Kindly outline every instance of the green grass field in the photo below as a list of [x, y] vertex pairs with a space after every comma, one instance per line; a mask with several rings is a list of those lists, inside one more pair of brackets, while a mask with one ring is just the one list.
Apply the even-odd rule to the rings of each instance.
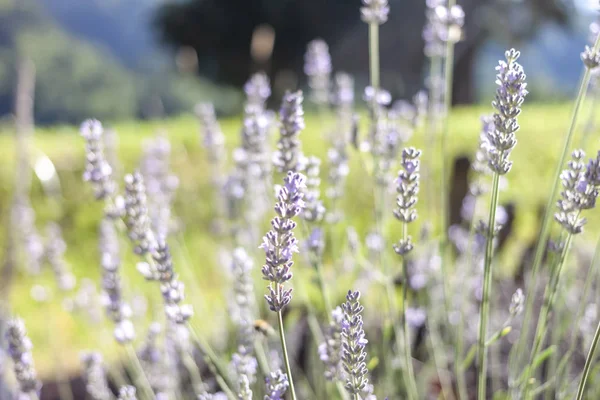
[[[113, 126], [119, 134], [119, 154], [122, 165], [121, 175], [134, 169], [140, 156], [142, 141], [162, 129], [166, 130], [172, 142], [172, 170], [181, 179], [173, 213], [185, 224], [185, 232], [173, 239], [172, 247], [175, 264], [187, 286], [187, 294], [195, 307], [194, 324], [213, 341], [220, 337], [219, 327], [226, 326], [227, 311], [222, 289], [225, 281], [224, 267], [219, 261], [219, 240], [209, 231], [214, 201], [205, 153], [200, 144], [198, 123], [191, 115], [158, 122], [136, 122], [120, 123]], [[90, 187], [82, 182], [81, 175], [84, 164], [84, 141], [78, 134], [77, 127], [63, 126], [37, 129], [33, 147], [48, 156], [56, 166], [61, 184], [61, 196], [48, 198], [39, 182], [35, 179], [32, 188], [32, 201], [37, 213], [37, 225], [41, 232], [48, 221], [57, 221], [61, 225], [68, 247], [66, 255], [79, 281], [86, 278], [99, 282], [100, 271], [97, 247], [97, 228], [102, 212], [101, 205], [95, 202]], [[110, 336], [111, 325], [109, 321], [93, 324], [84, 312], [68, 313], [63, 308], [64, 299], [74, 295], [60, 293], [53, 281], [52, 273], [47, 267], [40, 276], [33, 278], [19, 270], [11, 289], [8, 311], [25, 319], [34, 347], [34, 356], [41, 375], [50, 378], [61, 366], [71, 371], [78, 368], [80, 350], [100, 347], [113, 358], [120, 353]], [[501, 195], [501, 202], [515, 201], [517, 205], [516, 235], [512, 237], [510, 254], [518, 254], [535, 234], [537, 228], [535, 216], [539, 205], [544, 204], [572, 110], [569, 104], [551, 105], [526, 105], [520, 119], [519, 143], [513, 153], [514, 166], [508, 177], [508, 185]], [[353, 152], [347, 195], [342, 203], [348, 219], [341, 225], [353, 225], [363, 238], [372, 226], [372, 193], [367, 171], [362, 170], [357, 154]], [[450, 117], [449, 157], [473, 154], [477, 146], [481, 114], [492, 111], [490, 106], [454, 109]], [[0, 127], [0, 221], [6, 226], [13, 183], [15, 157], [12, 130]], [[126, 294], [144, 293], [149, 295], [149, 315], [159, 306], [156, 286], [144, 282], [135, 269], [136, 258], [131, 253], [129, 244], [123, 239], [122, 250]], [[326, 157], [326, 144], [321, 137], [324, 127], [333, 127], [333, 120], [322, 121], [312, 115], [306, 115], [307, 129], [301, 135], [305, 154]], [[238, 145], [239, 118], [220, 121], [230, 149]], [[30, 296], [31, 287], [38, 283], [48, 286], [52, 296], [48, 303], [35, 303]], [[423, 154], [423, 163], [434, 166], [436, 178], [441, 167], [439, 147], [434, 154]], [[600, 147], [598, 131], [593, 130], [587, 142], [588, 155], [593, 155]], [[420, 221], [435, 220], [422, 200]], [[417, 132], [408, 144], [423, 147], [423, 133]], [[343, 285], [332, 285], [336, 301], [346, 289]], [[0, 251], [4, 251], [7, 230], [0, 230]], [[503, 258], [507, 271], [514, 266], [509, 255]], [[386, 229], [392, 238], [396, 228], [391, 220]], [[581, 119], [585, 122], [590, 111], [584, 108]], [[588, 233], [581, 239], [592, 240], [593, 236]], [[144, 330], [139, 328], [138, 338], [142, 339]], [[582, 136], [583, 124], [574, 143]], [[327, 275], [333, 277], [336, 273], [329, 268]], [[147, 318], [139, 321], [143, 327]]]

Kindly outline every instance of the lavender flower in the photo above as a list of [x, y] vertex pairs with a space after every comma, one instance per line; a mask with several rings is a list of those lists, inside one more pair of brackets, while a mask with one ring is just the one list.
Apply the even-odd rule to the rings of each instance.
[[118, 343], [124, 344], [129, 343], [135, 338], [135, 331], [134, 326], [130, 319], [131, 315], [131, 309], [127, 303], [125, 303], [122, 297], [122, 290], [119, 272], [120, 262], [118, 251], [118, 240], [112, 220], [104, 219], [100, 226], [100, 245], [102, 276], [103, 301], [108, 317], [115, 323], [114, 336]]
[[280, 111], [280, 120], [281, 124], [280, 133], [280, 138], [277, 145], [277, 150], [274, 155], [274, 164], [279, 172], [290, 171], [301, 171], [303, 168], [303, 157], [300, 145], [300, 141], [298, 138], [299, 133], [305, 128], [304, 117], [303, 119], [304, 112], [302, 106], [303, 98], [302, 91], [292, 93], [288, 92], [284, 95]]
[[244, 84], [244, 90], [247, 97], [246, 109], [246, 113], [250, 113], [264, 111], [266, 102], [272, 93], [268, 76], [263, 71], [252, 75], [248, 81]]
[[269, 137], [269, 124], [270, 122], [264, 112], [256, 112], [245, 117], [242, 132], [242, 153], [245, 170], [252, 182], [248, 182], [249, 185], [256, 184], [255, 179], [261, 179], [267, 176], [270, 172], [269, 147], [268, 141]]
[[584, 210], [594, 208], [596, 203], [600, 188], [600, 151], [595, 159], [591, 159], [586, 167], [583, 162], [585, 154], [582, 150], [575, 150], [572, 154], [572, 159], [568, 164], [568, 168], [562, 172], [561, 177], [563, 188], [561, 196], [557, 203], [558, 211], [553, 218], [568, 232], [572, 234], [578, 234], [582, 232], [583, 228], [587, 221], [579, 214]]
[[525, 298], [524, 294], [522, 289], [518, 288], [512, 296], [511, 301], [509, 308], [509, 312], [511, 317], [515, 317], [521, 314], [524, 308]]
[[312, 90], [313, 101], [317, 104], [323, 105], [327, 103], [329, 99], [330, 81], [330, 77], [332, 69], [331, 61], [331, 57], [329, 53], [329, 49], [325, 41], [321, 39], [315, 39], [308, 44], [306, 53], [304, 57], [304, 71], [309, 79], [309, 85]]
[[285, 394], [289, 386], [287, 375], [280, 370], [276, 370], [275, 372], [271, 372], [268, 377], [265, 378], [266, 388], [266, 394], [264, 400], [285, 400]]
[[11, 212], [12, 226], [16, 228], [17, 237], [22, 241], [24, 262], [27, 270], [30, 274], [36, 275], [40, 273], [42, 267], [42, 263], [44, 255], [44, 244], [42, 238], [37, 229], [35, 221], [36, 217], [35, 212], [29, 200], [26, 196], [17, 196]]
[[252, 275], [253, 263], [252, 259], [243, 248], [239, 247], [233, 250], [232, 265], [232, 281], [235, 304], [234, 320], [238, 325], [247, 324], [252, 320], [254, 312], [254, 291]]
[[298, 251], [297, 239], [294, 237], [293, 230], [297, 225], [292, 219], [301, 213], [305, 205], [303, 200], [306, 178], [302, 174], [289, 171], [283, 185], [279, 190], [278, 201], [275, 206], [276, 216], [271, 222], [273, 229], [266, 234], [260, 247], [266, 252], [266, 262], [262, 269], [263, 279], [269, 281], [269, 294], [265, 296], [271, 310], [275, 312], [281, 311], [291, 300], [291, 289], [285, 290], [283, 284], [292, 278], [291, 268], [293, 264], [292, 257], [293, 253]]
[[250, 388], [250, 382], [247, 376], [245, 375], [241, 375], [240, 377], [240, 381], [239, 383], [240, 389], [238, 393], [238, 399], [241, 400], [252, 400], [253, 398], [253, 394], [251, 389]]
[[119, 393], [118, 400], [137, 400], [136, 393], [136, 388], [132, 386], [124, 386], [120, 388]]
[[326, 329], [324, 333], [324, 342], [319, 345], [318, 350], [320, 360], [325, 364], [325, 376], [328, 381], [336, 381], [340, 379], [341, 374], [342, 340], [342, 330], [344, 315], [341, 308], [337, 307], [332, 312], [332, 321]]
[[31, 352], [33, 346], [31, 341], [28, 336], [24, 323], [21, 319], [8, 320], [5, 335], [7, 346], [7, 351], [13, 362], [15, 376], [19, 386], [19, 399], [36, 399], [42, 385], [38, 382]]
[[596, 69], [600, 64], [600, 53], [594, 49], [588, 46], [585, 46], [585, 50], [581, 54], [581, 59], [586, 67], [591, 70]]
[[76, 281], [74, 275], [71, 273], [69, 265], [64, 258], [64, 254], [66, 250], [66, 244], [62, 236], [62, 232], [59, 225], [55, 223], [49, 223], [46, 228], [46, 238], [47, 236], [45, 251], [46, 258], [53, 271], [60, 290], [68, 291], [74, 288]]
[[500, 61], [496, 68], [498, 72], [496, 82], [498, 87], [493, 105], [497, 111], [494, 115], [494, 127], [486, 133], [489, 144], [487, 149], [490, 168], [496, 173], [504, 175], [511, 169], [512, 163], [508, 158], [517, 141], [515, 135], [519, 128], [517, 118], [521, 111], [521, 106], [527, 93], [525, 80], [526, 76], [521, 65], [516, 62], [521, 53], [512, 49], [505, 52], [506, 62]]
[[83, 375], [86, 382], [86, 389], [89, 397], [94, 400], [110, 400], [113, 398], [106, 379], [102, 356], [99, 353], [93, 352], [82, 353], [81, 359], [84, 367]]
[[111, 196], [117, 188], [112, 178], [112, 169], [104, 155], [104, 145], [102, 140], [103, 130], [102, 124], [99, 121], [90, 119], [83, 122], [80, 128], [80, 133], [86, 141], [86, 168], [82, 178], [87, 182], [91, 182], [97, 199], [104, 199]]
[[325, 244], [324, 241], [324, 236], [323, 231], [320, 227], [316, 227], [312, 229], [312, 230], [309, 236], [306, 241], [306, 246], [309, 252], [314, 255], [316, 259], [320, 259], [323, 253]]
[[127, 228], [129, 237], [135, 245], [134, 249], [137, 254], [143, 256], [152, 250], [156, 245], [156, 240], [154, 234], [151, 229], [151, 222], [148, 214], [146, 190], [143, 177], [140, 173], [136, 171], [132, 174], [125, 175], [125, 221]]
[[173, 268], [172, 258], [168, 246], [165, 241], [161, 239], [157, 242], [157, 246], [152, 253], [152, 258], [154, 262], [154, 276], [161, 284], [161, 290], [165, 306], [165, 311], [168, 318], [177, 324], [181, 324], [187, 321], [193, 314], [193, 310], [191, 306], [186, 304], [180, 304], [184, 299], [184, 284], [178, 280]]
[[[394, 214], [397, 219], [403, 223], [410, 223], [417, 219], [417, 210], [414, 208], [418, 200], [419, 187], [420, 151], [411, 147], [403, 150], [401, 163], [403, 168], [399, 171], [396, 190], [398, 194], [396, 203], [397, 207], [394, 210]], [[394, 245], [394, 249], [398, 255], [405, 255], [413, 249], [410, 235], [402, 238], [398, 243]]]
[[195, 113], [199, 119], [201, 124], [202, 138], [202, 142], [207, 152], [207, 155], [211, 164], [218, 165], [222, 162], [225, 156], [225, 149], [224, 147], [225, 139], [217, 119], [214, 107], [211, 103], [202, 103], [195, 106]]
[[306, 170], [306, 177], [305, 206], [303, 216], [304, 219], [309, 222], [320, 222], [324, 216], [326, 211], [320, 198], [320, 166], [321, 162], [319, 158], [313, 156], [307, 159]]
[[369, 383], [367, 375], [368, 371], [366, 364], [366, 355], [365, 347], [368, 342], [363, 329], [363, 322], [361, 314], [364, 308], [359, 302], [360, 296], [360, 292], [355, 292], [349, 291], [346, 297], [346, 301], [342, 306], [344, 317], [342, 324], [342, 361], [344, 370], [347, 375], [345, 388], [353, 395], [361, 393]]
[[152, 229], [155, 234], [160, 237], [164, 237], [169, 233], [171, 220], [171, 207], [174, 197], [175, 192], [179, 184], [178, 178], [170, 173], [169, 158], [170, 160], [171, 147], [170, 143], [166, 137], [161, 133], [154, 139], [146, 142], [144, 146], [144, 152], [140, 167], [140, 171], [143, 177], [146, 190], [147, 207]]
[[389, 7], [388, 0], [362, 0], [363, 6], [361, 9], [361, 17], [363, 21], [369, 24], [375, 24], [380, 25], [386, 22], [388, 18], [389, 11], [390, 11]]
[[161, 327], [160, 323], [154, 322], [149, 327], [145, 340], [137, 353], [144, 372], [148, 378], [154, 392], [158, 398], [168, 392], [169, 388], [173, 387], [173, 376], [167, 372], [169, 366], [166, 361], [166, 356], [164, 351], [159, 346], [159, 338], [161, 331]]

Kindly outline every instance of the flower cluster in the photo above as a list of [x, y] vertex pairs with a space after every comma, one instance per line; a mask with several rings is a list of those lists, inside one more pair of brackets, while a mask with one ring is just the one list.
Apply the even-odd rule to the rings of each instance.
[[443, 57], [445, 53], [445, 47], [447, 42], [456, 43], [462, 38], [462, 28], [464, 24], [465, 15], [461, 5], [455, 5], [449, 8], [446, 0], [427, 0], [426, 23], [424, 27], [422, 36], [425, 42], [425, 54], [429, 57]]
[[299, 133], [305, 128], [303, 107], [302, 106], [303, 98], [302, 91], [292, 93], [288, 91], [284, 96], [280, 110], [280, 138], [277, 144], [277, 150], [274, 155], [274, 164], [279, 172], [290, 171], [302, 171], [304, 164], [304, 158], [300, 146]]
[[346, 382], [345, 387], [351, 394], [355, 395], [364, 391], [368, 384], [368, 370], [366, 364], [366, 359], [367, 355], [365, 349], [367, 342], [363, 328], [362, 312], [364, 308], [360, 303], [360, 292], [355, 292], [349, 291], [346, 297], [346, 302], [342, 304], [342, 308], [344, 315], [342, 323], [342, 330], [341, 334], [342, 342], [342, 357], [343, 368], [346, 374]]
[[275, 372], [271, 372], [265, 379], [266, 389], [266, 394], [264, 400], [285, 400], [285, 394], [289, 386], [287, 375], [280, 370], [276, 370]]
[[66, 250], [66, 244], [63, 238], [61, 229], [59, 225], [55, 223], [49, 223], [46, 228], [46, 233], [45, 256], [54, 273], [59, 289], [66, 291], [73, 289], [76, 283], [75, 276], [71, 273], [69, 265], [64, 258], [64, 254]]
[[247, 97], [246, 108], [246, 113], [249, 114], [256, 112], [264, 111], [266, 102], [272, 93], [268, 76], [263, 71], [252, 75], [248, 81], [244, 84], [244, 91]]
[[151, 222], [148, 213], [146, 190], [143, 177], [140, 173], [136, 171], [132, 174], [125, 175], [125, 221], [127, 228], [129, 237], [135, 245], [135, 249], [136, 254], [143, 256], [152, 250], [156, 244], [156, 240], [151, 229]]
[[388, 0], [362, 0], [363, 6], [361, 9], [361, 17], [363, 21], [369, 24], [374, 24], [381, 25], [387, 21], [390, 9], [389, 7]]
[[83, 122], [80, 128], [80, 133], [86, 141], [86, 167], [83, 175], [83, 179], [92, 184], [97, 199], [104, 199], [109, 197], [115, 192], [116, 188], [115, 182], [112, 178], [112, 169], [105, 157], [104, 152], [104, 144], [102, 138], [104, 129], [99, 121], [90, 119]]
[[320, 165], [321, 163], [320, 158], [313, 156], [307, 158], [306, 169], [306, 179], [305, 202], [306, 203], [303, 214], [304, 219], [309, 222], [320, 222], [323, 218], [325, 214], [325, 208], [320, 198], [320, 185], [321, 181], [320, 176]]
[[15, 235], [21, 242], [23, 257], [25, 266], [28, 273], [36, 275], [40, 273], [44, 256], [44, 245], [43, 240], [36, 226], [36, 215], [28, 196], [17, 196], [11, 210], [11, 226], [15, 228]]
[[309, 85], [312, 90], [312, 96], [314, 103], [322, 105], [328, 103], [330, 95], [330, 77], [332, 69], [331, 57], [329, 53], [329, 48], [325, 41], [321, 39], [315, 39], [308, 44], [306, 53], [304, 57], [304, 71], [309, 80]]
[[130, 319], [131, 315], [131, 309], [128, 304], [123, 301], [121, 282], [119, 271], [120, 266], [119, 251], [119, 245], [117, 236], [113, 222], [105, 218], [100, 225], [99, 236], [99, 248], [101, 256], [103, 298], [104, 305], [109, 318], [115, 323], [114, 335], [117, 342], [123, 344], [130, 343], [135, 337], [135, 331], [134, 326]]
[[[236, 161], [243, 163], [245, 173], [250, 181], [267, 176], [271, 170], [269, 156], [269, 128], [270, 122], [264, 112], [256, 112], [251, 114], [247, 114], [244, 120], [241, 134], [242, 140], [241, 152], [236, 153]], [[248, 182], [248, 185], [257, 184], [252, 182]]]
[[327, 380], [332, 381], [340, 380], [341, 370], [342, 343], [341, 338], [344, 315], [341, 308], [337, 307], [331, 313], [332, 320], [324, 333], [324, 342], [320, 344], [318, 349], [320, 360], [325, 364], [325, 376]]
[[269, 281], [269, 294], [265, 296], [271, 310], [275, 312], [281, 311], [291, 300], [291, 289], [285, 289], [283, 284], [292, 278], [291, 268], [293, 264], [292, 257], [293, 253], [298, 251], [298, 244], [293, 232], [296, 224], [292, 219], [300, 214], [303, 210], [305, 205], [303, 200], [305, 187], [305, 175], [289, 171], [284, 181], [284, 185], [279, 189], [278, 200], [274, 208], [278, 216], [271, 220], [272, 228], [264, 237], [260, 248], [264, 249], [266, 257], [266, 262], [262, 269], [263, 279]]
[[86, 384], [86, 389], [89, 396], [94, 400], [109, 400], [113, 398], [112, 393], [109, 388], [106, 378], [102, 357], [99, 353], [93, 352], [82, 353], [81, 359], [83, 366], [83, 373]]
[[519, 129], [517, 118], [521, 111], [521, 106], [527, 93], [525, 80], [526, 76], [522, 67], [517, 61], [520, 55], [518, 51], [512, 49], [505, 52], [506, 61], [500, 61], [497, 67], [496, 83], [498, 87], [496, 92], [495, 99], [492, 103], [496, 111], [493, 117], [494, 123], [486, 133], [489, 144], [486, 148], [490, 169], [497, 174], [504, 175], [511, 169], [512, 163], [509, 159], [510, 154], [517, 142], [515, 134]]
[[[34, 394], [34, 400], [40, 392], [41, 385], [37, 378], [36, 372], [34, 366], [31, 351], [33, 346], [31, 341], [27, 335], [27, 332], [23, 321], [18, 319], [8, 321], [5, 336], [8, 353], [12, 360], [14, 365], [15, 376], [19, 386], [20, 394], [26, 396]], [[29, 397], [18, 397], [20, 398], [29, 399]]]
[[165, 372], [169, 367], [165, 361], [165, 352], [159, 346], [160, 335], [162, 330], [160, 323], [155, 322], [149, 325], [146, 337], [137, 354], [143, 369], [151, 385], [152, 390], [156, 393], [156, 397], [165, 396], [169, 388], [173, 386], [172, 383], [173, 378]]
[[512, 296], [511, 301], [509, 308], [509, 312], [511, 317], [515, 317], [521, 314], [524, 308], [525, 300], [525, 296], [522, 289], [518, 288]]
[[600, 188], [600, 151], [595, 159], [590, 159], [586, 167], [583, 161], [586, 154], [581, 150], [575, 150], [572, 154], [572, 159], [568, 164], [568, 168], [561, 173], [561, 179], [563, 187], [560, 198], [557, 203], [558, 210], [555, 214], [554, 218], [566, 231], [572, 234], [576, 234], [581, 233], [586, 222], [586, 218], [580, 217], [581, 212], [595, 207]]

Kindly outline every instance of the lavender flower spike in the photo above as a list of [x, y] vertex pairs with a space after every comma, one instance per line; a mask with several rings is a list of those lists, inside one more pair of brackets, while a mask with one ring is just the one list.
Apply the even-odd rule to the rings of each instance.
[[345, 388], [353, 395], [359, 394], [364, 391], [368, 384], [368, 370], [366, 366], [366, 356], [365, 347], [368, 342], [363, 329], [363, 322], [361, 314], [364, 309], [359, 301], [360, 297], [360, 292], [355, 292], [349, 291], [346, 297], [347, 302], [342, 305], [344, 316], [342, 324], [342, 361], [344, 370], [347, 375]]
[[290, 171], [301, 171], [303, 168], [303, 157], [300, 145], [300, 141], [298, 138], [299, 133], [305, 128], [304, 115], [302, 104], [303, 100], [303, 96], [301, 90], [293, 93], [288, 92], [284, 95], [280, 111], [280, 121], [281, 125], [280, 132], [280, 138], [277, 144], [277, 150], [274, 155], [274, 164], [279, 172]]
[[123, 344], [130, 343], [135, 337], [135, 331], [134, 326], [130, 319], [131, 315], [131, 308], [123, 301], [122, 294], [121, 280], [119, 272], [120, 262], [118, 250], [118, 240], [112, 220], [104, 219], [100, 226], [100, 246], [102, 274], [103, 301], [108, 317], [115, 323], [114, 336], [118, 343]]
[[278, 371], [271, 372], [269, 376], [265, 378], [266, 388], [266, 394], [263, 400], [284, 400], [286, 392], [289, 386], [287, 375], [280, 370], [276, 370]]
[[521, 65], [517, 61], [520, 55], [518, 51], [512, 49], [505, 52], [506, 61], [500, 61], [497, 67], [496, 83], [498, 86], [495, 98], [492, 104], [496, 110], [494, 117], [494, 127], [487, 134], [489, 142], [488, 151], [489, 164], [492, 171], [504, 176], [511, 169], [512, 163], [509, 159], [510, 154], [517, 142], [515, 134], [519, 129], [517, 118], [521, 111], [521, 106], [528, 93], [525, 82], [526, 76]]
[[361, 9], [361, 16], [363, 21], [369, 24], [375, 24], [380, 25], [386, 22], [388, 18], [389, 11], [390, 11], [389, 7], [388, 0], [362, 0], [363, 6]]
[[102, 356], [99, 353], [93, 352], [83, 353], [81, 359], [84, 366], [84, 372], [83, 372], [86, 383], [86, 389], [90, 399], [97, 400], [109, 400], [114, 399], [108, 385], [105, 373]]
[[332, 321], [326, 329], [324, 333], [324, 342], [319, 345], [318, 349], [320, 360], [325, 364], [325, 378], [330, 381], [336, 381], [340, 379], [341, 373], [341, 368], [342, 344], [341, 339], [344, 316], [341, 308], [338, 307], [332, 311]]
[[[410, 223], [417, 219], [417, 211], [415, 207], [418, 200], [420, 173], [419, 175], [421, 151], [411, 147], [403, 150], [401, 164], [402, 168], [399, 173], [396, 190], [398, 194], [396, 203], [397, 207], [393, 211], [396, 218], [403, 223]], [[410, 252], [413, 248], [410, 236], [404, 236], [398, 243], [393, 246], [396, 253], [403, 256]]]
[[19, 386], [19, 395], [25, 395], [17, 399], [28, 399], [32, 393], [37, 396], [41, 388], [41, 384], [37, 379], [36, 371], [35, 370], [31, 353], [32, 347], [32, 343], [27, 334], [25, 326], [21, 319], [8, 320], [5, 336], [8, 348], [8, 353], [13, 360], [15, 376]]
[[293, 233], [296, 224], [292, 219], [300, 214], [306, 205], [303, 201], [306, 177], [302, 174], [289, 171], [284, 181], [284, 185], [279, 189], [278, 200], [274, 208], [278, 216], [272, 219], [271, 223], [273, 228], [266, 234], [260, 247], [266, 252], [266, 262], [262, 269], [263, 279], [269, 281], [269, 294], [265, 296], [271, 310], [275, 312], [281, 311], [291, 300], [291, 289], [285, 290], [283, 284], [292, 278], [291, 268], [293, 264], [292, 257], [293, 253], [298, 251], [298, 243]]
[[308, 44], [306, 53], [304, 59], [304, 71], [309, 79], [309, 85], [312, 90], [312, 96], [315, 103], [320, 105], [328, 103], [330, 87], [330, 77], [332, 69], [331, 58], [328, 47], [325, 41], [321, 39], [315, 39]]
[[143, 176], [137, 171], [132, 174], [125, 175], [125, 208], [126, 216], [125, 221], [127, 228], [129, 237], [135, 245], [135, 253], [144, 256], [157, 244], [151, 228], [151, 223], [148, 212], [146, 191]]
[[582, 232], [583, 228], [586, 223], [586, 219], [580, 216], [581, 211], [595, 207], [600, 188], [600, 151], [595, 159], [591, 159], [587, 165], [582, 162], [586, 154], [581, 150], [575, 150], [572, 154], [572, 159], [569, 163], [567, 169], [562, 172], [561, 177], [563, 187], [563, 191], [560, 198], [557, 203], [558, 210], [554, 217], [557, 222], [568, 232], [572, 234], [578, 234]]
[[117, 188], [112, 178], [112, 169], [104, 155], [104, 145], [102, 139], [104, 130], [101, 123], [97, 120], [90, 119], [85, 121], [81, 124], [80, 131], [81, 136], [86, 140], [86, 168], [83, 175], [83, 179], [90, 182], [94, 188], [95, 195], [97, 199], [104, 199], [111, 196]]

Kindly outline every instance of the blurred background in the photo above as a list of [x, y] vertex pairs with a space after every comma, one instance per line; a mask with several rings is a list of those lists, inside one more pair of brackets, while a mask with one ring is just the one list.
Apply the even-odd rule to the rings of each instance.
[[[238, 113], [242, 106], [241, 87], [251, 73], [261, 69], [267, 71], [274, 85], [273, 102], [277, 101], [285, 89], [306, 84], [302, 72], [303, 55], [307, 42], [320, 36], [330, 45], [334, 69], [355, 74], [358, 88], [366, 84], [368, 65], [367, 30], [356, 11], [359, 0], [0, 0], [0, 116], [7, 116], [13, 111], [17, 60], [27, 58], [33, 60], [36, 70], [35, 121], [39, 124], [74, 123], [91, 116], [101, 119], [117, 120], [160, 117], [190, 111], [197, 101], [211, 99], [222, 116]], [[594, 16], [595, 0], [464, 0], [459, 2], [466, 13], [465, 40], [457, 45], [455, 69], [454, 101], [461, 104], [477, 102], [490, 97], [493, 90], [493, 68], [500, 50], [512, 46], [522, 49], [524, 69], [537, 72], [529, 76], [532, 100], [562, 100], [572, 95], [580, 72], [579, 54], [588, 37], [588, 27]], [[425, 19], [425, 0], [391, 0], [391, 20], [381, 29], [382, 83], [396, 97], [409, 97], [422, 87], [426, 66], [421, 34]]]

